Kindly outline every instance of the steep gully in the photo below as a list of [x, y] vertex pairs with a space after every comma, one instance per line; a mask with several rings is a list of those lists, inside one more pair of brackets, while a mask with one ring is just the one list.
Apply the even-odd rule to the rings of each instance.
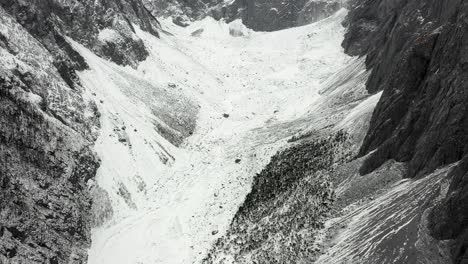
[[[136, 68], [122, 67], [102, 59], [71, 39], [67, 39], [86, 60], [90, 69], [78, 73], [88, 96], [97, 102], [101, 115], [101, 130], [95, 148], [102, 161], [95, 182], [108, 193], [110, 199], [104, 197], [100, 200], [103, 225], [93, 230], [92, 246], [89, 252], [89, 263], [196, 263], [204, 258], [216, 240], [224, 235], [234, 215], [250, 190], [253, 176], [265, 166], [273, 154], [288, 145], [287, 141], [293, 136], [320, 131], [325, 134], [345, 130], [349, 134], [355, 150], [363, 139], [373, 109], [381, 93], [369, 97], [364, 85], [367, 73], [361, 60], [345, 55], [341, 47], [344, 31], [342, 23], [347, 11], [343, 10], [331, 17], [311, 25], [270, 33], [259, 33], [248, 30], [237, 20], [228, 25], [208, 18], [182, 29], [168, 21], [161, 21], [166, 33], [157, 38], [135, 27], [137, 36], [142, 39], [149, 50], [149, 57]], [[101, 32], [99, 37], [108, 40], [115, 40], [112, 32]], [[186, 141], [179, 140], [188, 134]]]

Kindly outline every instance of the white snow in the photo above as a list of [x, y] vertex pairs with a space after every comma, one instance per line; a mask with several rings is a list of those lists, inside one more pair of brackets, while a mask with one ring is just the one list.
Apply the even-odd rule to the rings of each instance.
[[[91, 69], [79, 74], [90, 98], [95, 98], [102, 115], [102, 126], [95, 150], [103, 161], [96, 180], [99, 185], [109, 192], [114, 211], [114, 217], [103, 226], [93, 230], [92, 245], [89, 255], [89, 264], [167, 264], [198, 263], [205, 255], [214, 241], [224, 233], [235, 213], [249, 191], [252, 177], [263, 168], [275, 152], [285, 145], [289, 137], [306, 129], [317, 128], [326, 123], [313, 121], [319, 118], [331, 122], [328, 117], [339, 113], [336, 123], [343, 119], [348, 108], [333, 109], [333, 103], [343, 94], [363, 94], [363, 84], [359, 81], [365, 71], [361, 61], [347, 56], [342, 52], [341, 43], [344, 32], [341, 22], [346, 14], [343, 9], [333, 17], [307, 26], [269, 33], [258, 33], [245, 29], [236, 22], [230, 25], [209, 18], [193, 23], [187, 28], [178, 27], [168, 20], [162, 20], [163, 27], [173, 35], [162, 34], [160, 40], [137, 29], [137, 34], [150, 50], [150, 57], [136, 69], [118, 66], [99, 58], [77, 43], [73, 44], [87, 60]], [[168, 142], [154, 129], [154, 122], [166, 122], [159, 115], [179, 116], [188, 120], [197, 119], [197, 127], [195, 132], [179, 149]], [[342, 122], [343, 127], [376, 104], [376, 96], [361, 105]], [[330, 78], [337, 78], [337, 72], [348, 73], [351, 85], [336, 84], [332, 93], [322, 93], [324, 89], [330, 89]], [[204, 30], [198, 38], [190, 35], [199, 28]], [[233, 37], [229, 29], [242, 32], [243, 36]], [[200, 106], [199, 111], [194, 111], [192, 105]], [[224, 118], [222, 114], [229, 114], [229, 118]], [[242, 159], [238, 165], [235, 159]]]
[[121, 41], [122, 37], [121, 36], [118, 32], [112, 29], [108, 28], [105, 28], [101, 30], [98, 35], [98, 39], [104, 42], [117, 42]]

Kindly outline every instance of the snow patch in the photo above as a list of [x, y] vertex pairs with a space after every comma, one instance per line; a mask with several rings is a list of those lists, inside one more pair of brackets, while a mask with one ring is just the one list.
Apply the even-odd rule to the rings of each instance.
[[105, 28], [100, 31], [98, 35], [98, 39], [103, 42], [119, 42], [122, 40], [122, 36], [118, 32], [114, 30], [109, 28]]

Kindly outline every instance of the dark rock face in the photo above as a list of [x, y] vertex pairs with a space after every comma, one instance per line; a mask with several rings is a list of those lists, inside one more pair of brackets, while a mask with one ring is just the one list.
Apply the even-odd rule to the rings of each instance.
[[211, 16], [217, 20], [224, 19], [228, 22], [238, 19], [242, 19], [243, 23], [250, 28], [257, 31], [273, 31], [312, 23], [329, 16], [338, 10], [341, 6], [341, 1], [335, 0], [295, 0], [291, 1], [275, 0], [237, 0], [230, 3], [226, 3], [222, 0], [208, 0], [196, 1], [174, 0], [169, 1], [161, 0], [145, 0], [146, 4], [155, 16], [172, 16], [175, 23], [181, 26], [185, 26], [192, 20], [200, 19], [206, 16]]
[[86, 263], [86, 250], [90, 242], [90, 217], [91, 200], [88, 194], [86, 182], [95, 175], [99, 162], [91, 149], [99, 123], [97, 109], [93, 103], [83, 100], [80, 89], [72, 89], [61, 76], [59, 67], [55, 66], [55, 61], [48, 51], [8, 14], [0, 8], [0, 102], [0, 263]]
[[72, 38], [101, 56], [122, 65], [129, 65], [134, 66], [140, 61], [144, 60], [148, 54], [141, 39], [135, 38], [133, 24], [138, 25], [141, 29], [156, 35], [158, 34], [159, 25], [157, 21], [139, 0], [131, 0], [127, 1], [101, 0], [97, 1], [91, 0], [82, 1], [54, 0], [34, 0], [30, 1], [14, 0], [2, 0], [0, 4], [10, 14], [32, 35], [41, 42], [54, 57], [56, 67], [70, 86], [77, 79], [74, 69], [81, 70], [87, 68], [86, 63], [80, 56], [65, 40], [65, 35]]
[[[409, 177], [431, 172], [437, 167], [460, 160], [468, 149], [468, 134], [467, 111], [468, 95], [466, 91], [468, 76], [464, 68], [467, 60], [466, 49], [467, 24], [465, 16], [468, 11], [468, 5], [462, 1], [442, 1], [364, 1], [350, 13], [350, 28], [344, 43], [345, 49], [352, 54], [368, 54], [368, 66], [374, 69], [368, 81], [368, 89], [372, 92], [383, 90], [382, 98], [374, 113], [370, 129], [361, 150], [361, 156], [379, 148], [362, 169], [362, 173], [366, 173], [374, 169], [390, 158], [409, 163]], [[372, 17], [372, 14], [379, 14], [379, 17]]]
[[452, 251], [453, 263], [465, 263], [468, 258], [468, 172], [468, 156], [464, 156], [466, 157], [451, 171], [449, 176], [452, 180], [448, 192], [448, 194], [442, 202], [436, 205], [436, 206], [431, 212], [429, 224], [432, 230], [432, 235], [438, 239], [443, 240], [453, 240]]
[[176, 21], [190, 20], [194, 20], [202, 18], [209, 14], [209, 9], [215, 6], [223, 4], [223, 0], [200, 0], [196, 1], [178, 0], [144, 0], [145, 3], [155, 16], [159, 16], [168, 17], [172, 16]]
[[256, 31], [272, 31], [296, 26], [299, 14], [301, 10], [306, 4], [307, 0], [284, 1], [280, 0], [271, 1], [265, 0], [258, 0], [254, 1], [245, 1], [246, 4], [243, 16], [244, 24]]
[[[40, 1], [2, 0], [0, 4], [0, 226], [0, 263], [58, 263], [83, 264], [87, 262], [87, 249], [90, 244], [90, 227], [99, 224], [112, 213], [109, 209], [107, 194], [91, 183], [100, 162], [92, 150], [99, 126], [99, 114], [94, 103], [85, 99], [76, 71], [83, 70], [88, 67], [84, 59], [72, 47], [67, 37], [71, 38], [103, 57], [122, 65], [135, 65], [146, 58], [148, 54], [142, 40], [136, 38], [134, 25], [157, 36], [159, 24], [139, 0], [117, 1], [70, 1], [52, 0]], [[101, 205], [93, 204], [93, 199], [108, 202]]]
[[274, 0], [256, 0], [254, 1], [244, 1], [243, 21], [246, 25], [254, 30], [261, 31], [273, 31], [298, 26], [314, 22], [329, 16], [340, 8], [340, 4], [338, 1], [316, 0], [296, 0], [292, 1]]
[[[408, 177], [423, 176], [442, 166], [459, 161], [468, 154], [468, 76], [467, 72], [468, 50], [468, 2], [459, 0], [439, 1], [432, 0], [428, 1], [411, 0], [407, 1], [375, 1], [359, 0], [355, 2], [348, 19], [349, 29], [343, 45], [348, 53], [355, 55], [367, 55], [367, 66], [373, 70], [366, 86], [370, 92], [383, 91], [382, 97], [374, 113], [368, 133], [360, 152], [361, 156], [374, 151], [360, 169], [362, 175], [371, 172], [389, 159], [408, 163]], [[441, 239], [454, 239], [453, 254], [454, 263], [463, 263], [462, 259], [466, 259], [468, 215], [466, 204], [468, 166], [465, 158], [452, 173], [452, 182], [446, 198], [433, 211], [431, 218], [434, 235]]]
[[320, 20], [325, 18], [329, 16], [335, 12], [342, 7], [341, 1], [308, 1], [299, 13], [297, 20], [297, 25], [299, 26], [309, 24]]

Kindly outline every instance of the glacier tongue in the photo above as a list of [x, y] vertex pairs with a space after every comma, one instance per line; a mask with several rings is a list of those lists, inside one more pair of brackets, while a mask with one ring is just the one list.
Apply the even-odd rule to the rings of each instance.
[[[353, 65], [364, 72], [362, 64], [344, 54], [340, 45], [345, 31], [340, 24], [347, 12], [342, 10], [332, 17], [311, 25], [270, 33], [252, 32], [244, 28], [236, 21], [230, 25], [207, 18], [184, 29], [163, 20], [163, 25], [171, 34], [164, 34], [158, 39], [137, 29], [137, 35], [144, 40], [151, 55], [136, 69], [121, 67], [99, 58], [78, 44], [73, 43], [90, 65], [90, 70], [80, 73], [80, 77], [90, 97], [94, 97], [100, 107], [102, 127], [95, 149], [103, 161], [96, 180], [98, 185], [109, 193], [114, 213], [113, 217], [102, 226], [94, 229], [89, 257], [89, 264], [111, 264], [197, 263], [203, 258], [215, 240], [222, 236], [250, 188], [252, 177], [266, 165], [272, 155], [286, 144], [287, 139], [298, 132], [313, 125], [313, 116], [331, 116], [330, 108], [319, 106], [329, 99], [326, 94], [319, 93], [339, 69]], [[191, 135], [178, 148], [173, 143], [187, 135]], [[370, 112], [377, 100], [373, 99], [366, 111]], [[341, 126], [352, 122], [346, 120]]]

